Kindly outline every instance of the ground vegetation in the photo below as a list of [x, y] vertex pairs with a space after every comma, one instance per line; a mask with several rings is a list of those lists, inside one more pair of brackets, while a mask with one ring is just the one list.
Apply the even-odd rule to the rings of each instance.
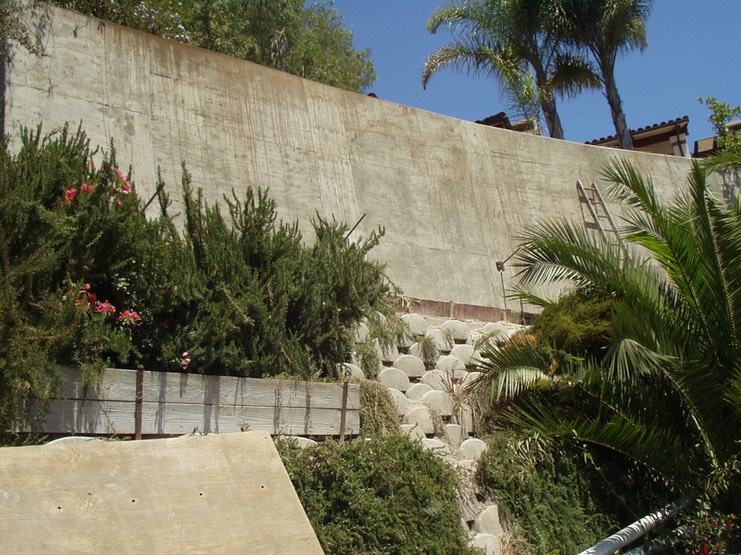
[[[537, 434], [523, 435], [509, 430], [501, 429], [487, 439], [488, 448], [480, 462], [477, 477], [483, 490], [496, 500], [502, 520], [511, 536], [510, 542], [518, 555], [532, 554], [577, 553], [595, 544], [619, 528], [620, 521], [639, 519], [641, 509], [651, 510], [650, 503], [656, 499], [656, 488], [651, 485], [649, 476], [633, 465], [630, 473], [625, 472], [625, 459], [616, 460], [605, 457], [591, 458], [581, 449], [546, 441]], [[620, 495], [616, 496], [611, 484], [604, 479], [603, 474], [622, 477]]]
[[468, 547], [455, 492], [456, 480], [454, 472], [441, 458], [405, 437], [391, 434], [385, 437], [377, 436], [345, 443], [329, 441], [304, 449], [291, 448], [290, 441], [278, 443], [286, 469], [323, 548], [328, 555], [351, 555], [384, 553], [401, 555], [422, 553], [434, 555], [475, 555]]

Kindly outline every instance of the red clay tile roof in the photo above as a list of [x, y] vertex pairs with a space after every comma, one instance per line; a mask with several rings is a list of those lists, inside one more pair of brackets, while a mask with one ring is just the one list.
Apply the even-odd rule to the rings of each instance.
[[[630, 132], [632, 136], [636, 134], [652, 130], [655, 130], [665, 126], [676, 125], [690, 122], [688, 116], [684, 116], [675, 119], [639, 128], [635, 130], [631, 129]], [[585, 144], [591, 144], [593, 145], [617, 139], [617, 135], [610, 135], [610, 136], [592, 140], [590, 141], [585, 141]]]

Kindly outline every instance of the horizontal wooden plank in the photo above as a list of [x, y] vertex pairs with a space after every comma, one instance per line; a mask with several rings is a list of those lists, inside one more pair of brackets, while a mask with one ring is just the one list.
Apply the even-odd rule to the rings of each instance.
[[[268, 380], [262, 379], [144, 371], [143, 376], [143, 400], [151, 402], [171, 402], [216, 405], [251, 406], [273, 407], [279, 405], [287, 407], [339, 409], [342, 404], [342, 383], [309, 382], [289, 380]], [[106, 369], [95, 387], [85, 390], [82, 384], [80, 370], [66, 369], [67, 377], [62, 386], [61, 397], [68, 399], [91, 399], [117, 401], [134, 401], [136, 397], [136, 370], [118, 369]], [[359, 385], [349, 383], [347, 407], [352, 410], [359, 410]]]
[[[283, 407], [254, 407], [227, 405], [200, 405], [189, 403], [159, 403], [146, 401], [142, 403], [142, 434], [186, 434], [195, 431], [206, 433], [220, 433], [237, 432], [245, 429], [267, 431], [272, 434], [301, 435], [340, 435], [341, 409]], [[43, 427], [45, 433], [134, 435], [135, 431], [134, 423], [135, 403], [130, 401], [70, 400], [52, 400], [48, 406]], [[348, 410], [346, 416], [345, 433], [351, 435], [359, 434], [359, 410]]]

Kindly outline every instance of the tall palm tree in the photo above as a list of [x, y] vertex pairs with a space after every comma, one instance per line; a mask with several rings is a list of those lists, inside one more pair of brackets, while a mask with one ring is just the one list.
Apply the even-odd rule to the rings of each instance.
[[454, 1], [435, 10], [428, 20], [427, 29], [434, 34], [443, 26], [450, 26], [455, 36], [454, 40], [431, 54], [425, 64], [421, 81], [425, 88], [433, 74], [444, 68], [466, 69], [471, 72], [495, 75], [506, 90], [514, 90], [516, 98], [531, 71], [537, 86], [536, 103], [540, 106], [551, 137], [564, 139], [563, 129], [556, 106], [555, 94], [576, 95], [584, 89], [599, 87], [599, 81], [586, 60], [567, 51], [564, 43], [557, 32], [547, 28], [544, 22], [550, 16], [552, 0], [472, 0], [465, 2]]
[[[602, 354], [554, 369], [528, 336], [485, 351], [481, 378], [475, 385], [488, 392], [492, 401], [507, 401], [506, 418], [519, 426], [554, 437], [605, 447], [626, 455], [661, 476], [667, 482], [697, 497], [707, 495], [721, 507], [737, 511], [741, 506], [741, 256], [741, 203], [726, 204], [708, 191], [706, 167], [694, 164], [685, 189], [667, 207], [659, 200], [653, 188], [628, 162], [615, 162], [605, 170], [605, 177], [612, 182], [612, 193], [630, 207], [622, 235], [629, 248], [608, 245], [598, 235], [568, 222], [543, 223], [528, 231], [519, 255], [523, 268], [518, 294], [529, 301], [545, 305], [548, 301], [532, 293], [534, 286], [566, 280], [612, 300], [612, 334]], [[741, 164], [741, 156], [727, 157], [721, 164]]]
[[591, 53], [598, 67], [600, 77], [609, 106], [621, 149], [632, 150], [633, 146], [615, 79], [615, 65], [619, 54], [637, 48], [643, 50], [647, 47], [646, 32], [646, 20], [652, 10], [652, 0], [558, 0], [556, 8], [551, 14], [550, 23], [558, 30], [562, 37], [567, 38], [574, 45], [585, 48]]

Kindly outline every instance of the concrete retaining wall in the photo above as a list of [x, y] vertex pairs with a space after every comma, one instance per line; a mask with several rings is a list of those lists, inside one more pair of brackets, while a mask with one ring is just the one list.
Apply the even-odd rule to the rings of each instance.
[[[467, 304], [503, 307], [502, 287], [494, 262], [507, 258], [517, 247], [516, 235], [529, 223], [561, 216], [582, 219], [574, 182], [598, 180], [600, 169], [617, 151], [485, 127], [331, 87], [59, 9], [42, 6], [37, 14], [47, 55], [39, 59], [15, 50], [7, 75], [5, 131], [16, 136], [21, 126], [35, 126], [42, 120], [47, 131], [67, 121], [74, 126], [81, 122], [93, 144], [106, 145], [113, 138], [121, 165], [133, 165], [135, 182], [144, 195], [153, 191], [158, 166], [177, 200], [182, 161], [186, 161], [196, 186], [203, 187], [208, 201], [216, 202], [233, 189], [240, 195], [249, 186], [269, 187], [282, 219], [298, 219], [305, 234], [311, 229], [310, 220], [316, 213], [353, 224], [367, 214], [355, 234], [364, 235], [377, 226], [385, 226], [386, 234], [373, 256], [388, 263], [388, 274], [408, 296]], [[669, 194], [685, 177], [690, 162], [683, 158], [633, 153], [627, 155], [640, 171], [651, 174], [662, 194]], [[508, 284], [514, 273], [508, 267], [504, 276]]]
[[276, 449], [267, 431], [142, 441], [111, 441], [64, 442], [51, 445], [3, 448], [0, 460], [0, 517], [3, 523], [3, 554], [51, 553], [188, 554], [221, 553], [307, 555], [321, 555], [323, 551], [297, 496]]

